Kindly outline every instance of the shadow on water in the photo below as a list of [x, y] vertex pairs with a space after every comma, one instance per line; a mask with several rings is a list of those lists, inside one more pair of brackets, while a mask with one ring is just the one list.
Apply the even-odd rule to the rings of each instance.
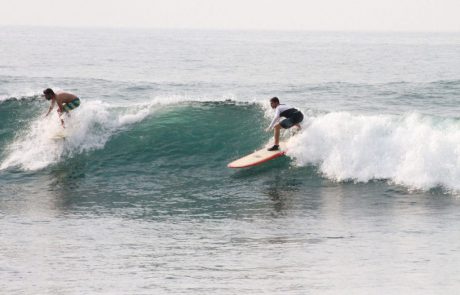
[[51, 168], [49, 172], [50, 180], [50, 189], [55, 190], [61, 191], [65, 193], [73, 192], [81, 188], [83, 182], [86, 176], [86, 172], [87, 164], [85, 160], [77, 159], [70, 159], [62, 163], [61, 163]]

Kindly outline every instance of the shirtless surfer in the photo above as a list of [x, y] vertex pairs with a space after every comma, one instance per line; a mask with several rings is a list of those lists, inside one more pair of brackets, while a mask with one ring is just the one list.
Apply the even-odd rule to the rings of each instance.
[[51, 88], [46, 88], [43, 92], [47, 100], [51, 100], [51, 104], [49, 109], [46, 115], [47, 117], [57, 103], [58, 109], [57, 111], [59, 115], [62, 125], [65, 129], [64, 121], [61, 117], [65, 112], [70, 116], [69, 112], [76, 108], [80, 105], [80, 99], [73, 94], [65, 92], [60, 92], [56, 94]]
[[[275, 114], [273, 119], [270, 125], [266, 130], [267, 132], [274, 128], [274, 145], [267, 150], [274, 151], [279, 150], [279, 146], [280, 128], [288, 129], [293, 126], [297, 126], [300, 130], [300, 127], [299, 123], [303, 121], [303, 115], [300, 111], [295, 108], [280, 103], [279, 99], [276, 97], [270, 98], [270, 104], [272, 109], [275, 109]], [[278, 123], [280, 117], [286, 117], [282, 121]]]

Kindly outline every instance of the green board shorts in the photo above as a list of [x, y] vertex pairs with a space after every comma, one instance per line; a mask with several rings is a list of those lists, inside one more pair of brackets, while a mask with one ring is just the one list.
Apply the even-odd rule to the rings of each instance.
[[76, 98], [70, 102], [63, 105], [63, 111], [67, 113], [76, 108], [80, 105], [80, 100], [78, 97]]

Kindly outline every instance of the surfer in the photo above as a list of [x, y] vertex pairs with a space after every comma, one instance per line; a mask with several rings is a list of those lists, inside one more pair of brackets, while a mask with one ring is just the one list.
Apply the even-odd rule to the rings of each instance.
[[80, 105], [80, 99], [73, 94], [65, 92], [60, 92], [56, 94], [51, 88], [46, 88], [43, 92], [47, 100], [51, 100], [51, 104], [49, 109], [45, 117], [47, 117], [57, 103], [58, 109], [57, 111], [59, 115], [62, 125], [65, 129], [64, 120], [60, 117], [65, 113], [70, 117], [70, 111], [76, 108]]
[[[294, 126], [298, 127], [300, 130], [301, 126], [299, 124], [303, 119], [303, 115], [300, 111], [295, 108], [280, 103], [279, 99], [276, 97], [270, 98], [270, 104], [272, 109], [275, 109], [275, 114], [273, 119], [270, 125], [266, 130], [268, 133], [274, 127], [274, 145], [267, 150], [272, 151], [279, 150], [279, 146], [280, 128], [288, 129]], [[280, 117], [284, 117], [284, 119], [278, 123]]]

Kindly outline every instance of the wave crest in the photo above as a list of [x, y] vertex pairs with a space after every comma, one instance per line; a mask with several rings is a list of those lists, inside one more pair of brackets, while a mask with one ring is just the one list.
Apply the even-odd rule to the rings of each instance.
[[374, 116], [354, 115], [344, 112], [338, 112], [310, 118], [304, 131], [290, 140], [288, 155], [294, 158], [297, 165], [302, 166], [311, 164], [318, 165], [320, 170], [326, 177], [339, 181], [352, 180], [360, 182], [365, 182], [375, 179], [387, 179], [394, 183], [418, 189], [427, 189], [440, 186], [453, 190], [460, 190], [460, 124], [457, 120], [425, 117], [415, 113], [405, 115], [400, 117], [392, 116]]

